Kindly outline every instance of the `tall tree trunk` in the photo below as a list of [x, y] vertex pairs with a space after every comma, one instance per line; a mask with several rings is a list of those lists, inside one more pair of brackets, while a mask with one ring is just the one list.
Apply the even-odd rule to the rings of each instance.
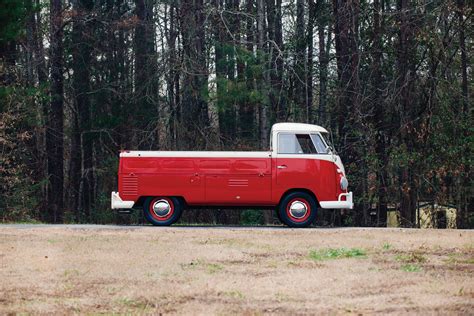
[[[239, 109], [238, 124], [240, 131], [239, 137], [245, 140], [253, 140], [258, 139], [258, 133], [255, 133], [255, 109], [249, 97], [247, 97]], [[245, 12], [247, 16], [245, 20], [245, 47], [246, 49], [245, 54], [252, 58], [254, 54], [255, 30], [255, 24], [253, 16], [255, 15], [255, 0], [246, 0], [245, 7]], [[252, 91], [254, 88], [254, 73], [252, 66], [251, 58], [247, 58], [247, 62], [245, 68], [245, 83], [248, 91]]]
[[267, 114], [267, 98], [266, 87], [265, 87], [268, 82], [265, 72], [265, 68], [266, 68], [264, 56], [265, 52], [265, 41], [266, 37], [265, 18], [265, 5], [264, 0], [257, 0], [257, 31], [258, 35], [257, 56], [258, 63], [262, 70], [259, 80], [258, 85], [262, 100], [258, 106], [259, 112], [259, 124], [260, 144], [261, 148], [268, 148], [269, 130]]
[[46, 146], [48, 157], [47, 168], [49, 180], [47, 202], [49, 215], [47, 219], [49, 222], [58, 223], [62, 222], [64, 205], [63, 198], [64, 173], [63, 168], [63, 154], [64, 150], [63, 127], [63, 44], [63, 33], [62, 4], [61, 0], [50, 0], [50, 35], [51, 33], [50, 46], [51, 83], [50, 94], [51, 100], [48, 115], [46, 135]]
[[355, 132], [357, 117], [359, 109], [360, 97], [360, 90], [358, 78], [359, 54], [357, 46], [358, 30], [358, 20], [359, 0], [344, 1], [340, 0], [334, 0], [335, 30], [336, 58], [338, 73], [337, 115], [339, 138], [341, 142], [342, 154], [348, 164], [353, 162], [355, 158], [349, 133]]
[[[339, 147], [341, 151], [341, 157], [350, 170], [356, 166], [356, 160], [362, 156], [358, 154], [355, 142], [361, 138], [358, 134], [361, 130], [360, 104], [359, 65], [359, 54], [357, 42], [358, 38], [358, 23], [359, 8], [360, 4], [358, 0], [342, 1], [344, 0], [334, 0], [336, 54], [336, 58], [338, 73], [338, 87], [336, 100], [337, 104], [336, 112], [337, 121], [338, 125]], [[364, 185], [363, 181], [353, 181], [353, 187], [356, 195], [362, 195], [364, 192]], [[360, 179], [367, 176], [364, 172], [365, 168], [360, 168], [351, 175], [356, 179]], [[360, 224], [360, 216], [355, 216], [355, 225]], [[360, 209], [364, 205], [356, 204], [354, 209]]]
[[[461, 84], [462, 106], [462, 111], [460, 111], [464, 117], [471, 118], [472, 116], [472, 108], [469, 104], [468, 78], [467, 74], [468, 64], [468, 59], [466, 49], [465, 22], [464, 18], [465, 12], [465, 0], [457, 0], [457, 11], [459, 27], [459, 44], [461, 52], [461, 78], [462, 76]], [[458, 190], [459, 190], [457, 201], [458, 206], [457, 209], [457, 228], [465, 228], [467, 223], [467, 215], [470, 204], [474, 200], [472, 196], [469, 197], [469, 190], [471, 179], [470, 174], [471, 166], [467, 163], [463, 178], [458, 180], [459, 186]], [[466, 154], [468, 155], [471, 150], [470, 148], [466, 148]], [[469, 137], [468, 132], [465, 132], [465, 138]], [[465, 200], [463, 196], [467, 196]], [[457, 176], [461, 178], [461, 175]]]
[[[235, 44], [237, 48], [236, 51], [237, 73], [237, 78], [240, 83], [244, 82], [245, 78], [245, 65], [244, 60], [242, 54], [244, 34], [243, 23], [239, 17], [234, 20], [235, 39], [236, 43]], [[243, 6], [240, 6], [240, 0], [234, 0], [234, 5], [235, 15], [239, 14], [238, 16], [246, 12]], [[237, 113], [239, 112], [241, 105], [242, 107], [242, 102], [239, 102], [238, 108], [236, 109]], [[239, 128], [239, 126], [236, 126], [237, 131]], [[236, 119], [237, 122], [237, 116]], [[239, 133], [236, 134], [239, 135]]]
[[[39, 31], [34, 32], [35, 50], [35, 61], [37, 66], [38, 85], [45, 96], [47, 93], [48, 70], [47, 68], [42, 35]], [[40, 109], [42, 126], [40, 135], [37, 137], [41, 138], [41, 146], [42, 150], [40, 158], [40, 164], [42, 169], [40, 173], [43, 180], [47, 178], [47, 160], [48, 162], [46, 147], [46, 136], [49, 104], [44, 98], [40, 100]], [[40, 209], [43, 215], [48, 213], [47, 207], [48, 195], [48, 184], [43, 184], [42, 189], [43, 194]], [[37, 10], [36, 15], [36, 29], [41, 30], [41, 14], [40, 10]], [[35, 0], [36, 8], [40, 8], [40, 0]]]
[[282, 35], [282, 15], [281, 10], [282, 0], [276, 0], [266, 0], [268, 27], [269, 51], [269, 60], [270, 82], [269, 101], [273, 116], [270, 121], [284, 121], [287, 115], [285, 107], [283, 91], [283, 49], [284, 51]]
[[[329, 52], [331, 33], [328, 25], [329, 19], [328, 15], [329, 13], [327, 8], [328, 4], [326, 0], [318, 0], [316, 6], [317, 4], [318, 18], [318, 36], [319, 54], [318, 52], [319, 68], [318, 70], [319, 74], [319, 99], [318, 118], [318, 122], [321, 126], [326, 124], [327, 102], [328, 66], [329, 56]], [[326, 38], [325, 34], [327, 28], [327, 44], [326, 46]]]
[[[233, 86], [235, 85], [236, 63], [236, 59], [235, 52], [237, 43], [235, 41], [235, 35], [239, 30], [239, 5], [238, 0], [228, 0], [226, 3], [226, 10], [229, 14], [226, 14], [226, 22], [228, 26], [229, 30], [226, 34], [227, 36], [227, 55], [227, 77], [228, 83]], [[236, 134], [236, 122], [237, 100], [230, 100], [227, 105], [228, 109], [228, 120], [229, 138], [232, 143], [234, 143]], [[231, 92], [228, 86], [228, 92]]]
[[76, 220], [80, 220], [77, 210], [82, 208], [86, 221], [91, 221], [91, 210], [93, 206], [94, 198], [93, 146], [93, 141], [91, 133], [90, 84], [91, 52], [93, 43], [90, 42], [92, 37], [92, 30], [90, 13], [93, 8], [93, 2], [89, 0], [81, 0], [75, 3], [75, 7], [76, 15], [73, 22], [73, 32], [72, 36], [74, 45], [72, 50], [73, 66], [73, 83], [75, 107], [74, 121], [72, 125], [74, 130], [71, 142], [71, 157], [70, 180], [73, 189], [69, 191], [70, 202], [70, 206], [76, 214]]
[[67, 208], [74, 216], [74, 221], [79, 222], [82, 220], [86, 221], [90, 218], [83, 218], [83, 212], [81, 200], [82, 155], [81, 146], [81, 133], [79, 125], [79, 118], [77, 104], [74, 104], [74, 111], [71, 116], [71, 130], [72, 130], [70, 143], [70, 153], [69, 170], [67, 188], [68, 194], [66, 198]]
[[184, 136], [188, 143], [192, 143], [205, 148], [211, 145], [212, 139], [209, 129], [205, 128], [209, 126], [209, 118], [207, 98], [208, 98], [208, 70], [206, 61], [207, 59], [205, 45], [205, 27], [204, 23], [205, 19], [204, 5], [202, 0], [184, 2], [181, 6], [180, 19], [180, 27], [182, 34], [184, 78], [183, 80], [182, 113], [182, 125], [186, 127], [188, 134]]
[[[400, 124], [400, 142], [406, 149], [407, 154], [413, 151], [412, 114], [414, 112], [413, 91], [414, 70], [413, 51], [413, 33], [410, 16], [412, 8], [409, 0], [398, 0], [397, 7], [399, 30], [397, 53], [397, 81]], [[399, 175], [400, 181], [400, 191], [401, 199], [400, 208], [401, 226], [412, 227], [415, 223], [416, 201], [416, 189], [414, 185], [413, 170], [413, 162], [408, 161], [402, 168]]]
[[275, 88], [278, 92], [278, 101], [277, 112], [276, 116], [279, 121], [286, 121], [287, 116], [288, 116], [286, 104], [286, 96], [283, 92], [284, 54], [285, 50], [283, 40], [283, 32], [282, 9], [282, 0], [276, 0], [275, 15], [275, 43], [278, 48], [278, 56], [276, 56], [276, 69]]
[[349, 45], [348, 41], [349, 25], [348, 27], [349, 20], [344, 10], [344, 1], [338, 0], [333, 0], [333, 6], [335, 21], [334, 27], [335, 39], [336, 58], [338, 78], [338, 90], [336, 98], [337, 103], [337, 107], [336, 111], [337, 115], [338, 129], [339, 138], [342, 146], [345, 146], [346, 129], [345, 122], [348, 111], [348, 104], [351, 100], [347, 100], [346, 86], [350, 82], [349, 67]]
[[[70, 123], [71, 127], [70, 153], [69, 170], [67, 188], [68, 194], [66, 198], [67, 207], [74, 215], [74, 220], [77, 222], [81, 220], [81, 214], [80, 207], [82, 207], [82, 203], [80, 203], [81, 189], [82, 160], [81, 141], [81, 132], [79, 124], [79, 103], [84, 107], [84, 100], [88, 98], [87, 91], [81, 90], [83, 82], [80, 81], [78, 77], [82, 75], [83, 80], [83, 73], [89, 71], [82, 68], [81, 55], [79, 47], [83, 48], [86, 44], [84, 40], [82, 23], [84, 18], [84, 12], [79, 2], [74, 3], [77, 14], [73, 19], [72, 43], [73, 75], [73, 109], [71, 117], [72, 122]], [[90, 220], [88, 218], [84, 220]]]
[[221, 138], [226, 142], [232, 136], [231, 108], [230, 110], [231, 105], [226, 102], [225, 98], [227, 94], [227, 88], [228, 82], [226, 77], [227, 73], [227, 65], [226, 51], [228, 48], [226, 32], [225, 17], [223, 13], [224, 9], [223, 0], [214, 0], [214, 8], [215, 12], [214, 19], [214, 40], [215, 60], [216, 82], [217, 98], [216, 102], [218, 114], [218, 118]]
[[[150, 122], [150, 113], [156, 112], [155, 121], [159, 111], [158, 93], [157, 66], [155, 42], [155, 31], [153, 13], [154, 0], [135, 0], [136, 7], [135, 11], [138, 18], [138, 24], [135, 29], [134, 47], [135, 57], [135, 91], [136, 113], [138, 117], [137, 126], [142, 130], [146, 130], [147, 126], [156, 124], [156, 122]], [[156, 133], [147, 136], [146, 143], [147, 148], [158, 147]], [[142, 144], [145, 140], [140, 136], [140, 141]]]
[[178, 33], [176, 19], [177, 21], [176, 12], [176, 7], [174, 2], [171, 2], [168, 7], [168, 18], [167, 41], [168, 57], [167, 57], [169, 68], [166, 79], [167, 85], [167, 90], [170, 113], [169, 126], [170, 130], [171, 144], [170, 148], [176, 149], [176, 134], [178, 129], [176, 125], [178, 108], [177, 97], [180, 91], [176, 89], [179, 87], [179, 74], [176, 69], [178, 66], [178, 53], [176, 48], [176, 44]]
[[28, 86], [33, 87], [35, 86], [36, 81], [34, 77], [34, 51], [35, 53], [34, 44], [34, 33], [36, 30], [35, 12], [33, 11], [33, 7], [32, 0], [25, 0], [24, 3], [25, 9], [27, 16], [25, 20], [26, 41], [25, 46], [25, 53], [24, 53], [26, 60], [26, 82]]
[[[36, 86], [43, 93], [45, 93], [47, 79], [47, 72], [43, 47], [42, 44], [43, 42], [42, 35], [37, 31], [41, 29], [40, 10], [34, 8], [39, 8], [39, 4], [30, 0], [26, 0], [26, 7], [28, 15], [27, 30], [30, 34], [28, 37], [28, 49], [31, 50], [31, 71], [33, 75], [31, 86]], [[38, 123], [35, 132], [36, 150], [35, 154], [37, 161], [37, 169], [33, 179], [39, 182], [43, 182], [46, 177], [46, 163], [45, 132], [44, 128], [47, 114], [48, 105], [44, 98], [38, 98], [37, 103], [37, 119]], [[47, 199], [47, 186], [42, 189], [42, 194], [39, 205], [40, 213], [47, 213], [46, 204]]]
[[468, 62], [466, 48], [465, 23], [464, 19], [465, 9], [464, 11], [465, 1], [463, 0], [457, 0], [458, 11], [459, 29], [459, 42], [461, 53], [461, 66], [462, 82], [461, 84], [463, 100], [463, 106], [464, 106], [463, 110], [466, 114], [468, 111], [469, 102], [468, 83], [467, 72], [468, 66]]
[[373, 7], [373, 40], [372, 55], [372, 85], [374, 90], [373, 94], [375, 95], [374, 102], [374, 125], [376, 132], [376, 142], [375, 149], [378, 160], [377, 172], [378, 184], [378, 188], [377, 192], [378, 198], [378, 212], [377, 217], [378, 221], [377, 226], [386, 226], [387, 216], [387, 184], [388, 178], [387, 169], [388, 159], [386, 151], [386, 126], [385, 119], [386, 111], [384, 111], [383, 89], [382, 66], [383, 51], [382, 38], [383, 31], [382, 26], [382, 16], [381, 16], [383, 5], [380, 0], [374, 0]]
[[294, 118], [295, 118], [297, 122], [308, 122], [308, 110], [306, 102], [307, 100], [306, 75], [306, 43], [304, 33], [304, 17], [305, 13], [304, 6], [304, 0], [296, 0], [296, 9], [295, 48], [295, 66], [294, 77], [295, 97], [296, 109], [294, 110], [295, 114]]
[[276, 15], [275, 0], [266, 0], [266, 13], [268, 24], [268, 58], [269, 86], [268, 97], [269, 101], [270, 121], [274, 121], [276, 119], [271, 116], [277, 112], [278, 104], [278, 98], [277, 94], [279, 92], [275, 90], [277, 84], [276, 80], [276, 66], [275, 64], [278, 53], [277, 49], [275, 46], [275, 29]]
[[[247, 53], [245, 50], [245, 27], [246, 23], [241, 20], [243, 19], [237, 18], [234, 22], [235, 24], [233, 28], [235, 29], [236, 52], [237, 72], [237, 82], [238, 86], [242, 87], [243, 85], [247, 85], [246, 80], [245, 55], [246, 57]], [[246, 126], [242, 126], [240, 122], [241, 118], [242, 112], [246, 106], [247, 102], [246, 98], [239, 98], [237, 101], [237, 105], [235, 111], [235, 138], [242, 140], [242, 130], [247, 128]], [[234, 5], [240, 16], [246, 13], [246, 6], [240, 6], [240, 0], [234, 0]], [[238, 214], [240, 221], [240, 211]]]
[[316, 17], [317, 9], [316, 5], [314, 0], [309, 0], [308, 5], [309, 3], [309, 14], [306, 33], [307, 59], [306, 82], [305, 81], [306, 89], [306, 94], [307, 96], [306, 101], [306, 105], [308, 116], [308, 122], [312, 123], [314, 122], [313, 113], [313, 58], [314, 26]]

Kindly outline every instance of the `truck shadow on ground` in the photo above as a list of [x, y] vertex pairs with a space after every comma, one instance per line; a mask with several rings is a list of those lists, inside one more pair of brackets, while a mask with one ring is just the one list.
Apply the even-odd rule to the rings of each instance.
[[[221, 224], [187, 224], [185, 223], [181, 224], [177, 224], [170, 226], [154, 226], [150, 224], [146, 223], [142, 224], [125, 224], [121, 223], [114, 226], [120, 227], [139, 228], [144, 227], [160, 229], [173, 228], [179, 228], [188, 229], [192, 228], [205, 229], [250, 229], [273, 230], [284, 230], [301, 229], [303, 228], [292, 228], [282, 224], [280, 225], [243, 225]], [[311, 226], [303, 229], [338, 229], [343, 227], [321, 226]]]

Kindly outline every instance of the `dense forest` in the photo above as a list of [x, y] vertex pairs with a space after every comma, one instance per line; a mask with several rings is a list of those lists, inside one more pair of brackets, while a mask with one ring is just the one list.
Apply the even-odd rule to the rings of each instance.
[[[402, 226], [416, 226], [416, 209], [421, 200], [457, 208], [457, 227], [474, 227], [472, 92], [473, 88], [471, 54], [473, 47], [472, 5], [466, 0], [288, 0], [73, 0], [2, 0], [0, 6], [0, 214], [1, 221], [34, 220], [53, 222], [114, 222], [119, 219], [110, 208], [110, 191], [116, 190], [118, 154], [121, 149], [162, 150], [267, 150], [271, 125], [276, 122], [306, 122], [321, 125], [331, 130], [333, 141], [345, 164], [356, 205], [352, 211], [320, 213], [319, 223], [339, 225], [385, 226], [388, 209], [398, 209]], [[185, 212], [182, 221], [217, 223], [271, 222], [271, 214], [252, 211], [200, 211]]]

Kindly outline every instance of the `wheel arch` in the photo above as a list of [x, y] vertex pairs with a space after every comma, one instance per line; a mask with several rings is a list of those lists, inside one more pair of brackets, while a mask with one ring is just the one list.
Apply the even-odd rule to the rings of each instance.
[[[146, 199], [155, 197], [157, 196], [150, 196], [146, 195], [148, 196], [140, 196], [133, 206], [133, 208], [143, 207], [143, 205]], [[182, 207], [185, 208], [187, 207], [187, 203], [183, 196], [168, 196], [170, 197], [174, 197], [178, 199], [182, 203]]]
[[319, 200], [318, 199], [314, 193], [310, 190], [306, 188], [293, 188], [286, 191], [282, 194], [278, 203], [279, 205], [283, 199], [289, 194], [296, 192], [303, 192], [308, 194], [312, 196], [314, 199], [316, 203], [318, 208], [320, 208]]

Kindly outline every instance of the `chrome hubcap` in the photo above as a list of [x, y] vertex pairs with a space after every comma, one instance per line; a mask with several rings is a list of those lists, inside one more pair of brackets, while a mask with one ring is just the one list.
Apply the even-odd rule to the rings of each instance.
[[164, 217], [168, 215], [171, 211], [171, 207], [170, 203], [167, 200], [161, 199], [154, 203], [152, 208], [155, 215], [159, 217]]
[[295, 201], [291, 203], [289, 210], [290, 214], [295, 218], [302, 218], [306, 215], [307, 211], [307, 207], [306, 204], [300, 201]]

